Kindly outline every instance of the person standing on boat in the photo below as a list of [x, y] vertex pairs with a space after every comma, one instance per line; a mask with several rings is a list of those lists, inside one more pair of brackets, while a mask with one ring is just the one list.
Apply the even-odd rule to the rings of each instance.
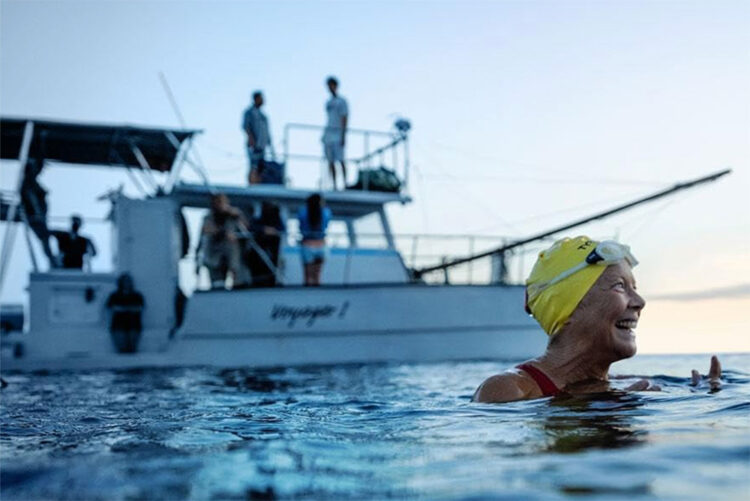
[[347, 101], [338, 94], [339, 81], [331, 75], [327, 80], [327, 86], [331, 95], [330, 99], [326, 103], [326, 107], [327, 121], [322, 138], [322, 142], [324, 147], [324, 153], [328, 163], [329, 169], [333, 184], [333, 189], [336, 190], [336, 174], [335, 163], [337, 162], [341, 165], [342, 189], [346, 189], [347, 178], [344, 151], [349, 112]]
[[[545, 353], [512, 369], [487, 379], [477, 389], [473, 397], [476, 402], [497, 403], [569, 394], [609, 391], [609, 367], [614, 362], [634, 356], [636, 352], [635, 329], [646, 301], [637, 293], [632, 269], [638, 262], [630, 252], [629, 247], [613, 241], [594, 241], [585, 236], [561, 239], [548, 249], [541, 252], [526, 283], [526, 310], [535, 318], [550, 337]], [[720, 388], [721, 367], [717, 358], [712, 356], [708, 380], [712, 392]], [[627, 391], [661, 390], [646, 379], [641, 379], [623, 389]], [[701, 379], [697, 371], [693, 371], [692, 384], [699, 385]]]
[[223, 194], [217, 194], [212, 197], [211, 204], [211, 209], [204, 219], [201, 234], [201, 241], [197, 252], [202, 254], [202, 264], [208, 268], [212, 286], [219, 288], [224, 287], [227, 274], [231, 274], [233, 278], [233, 284], [235, 288], [247, 286], [249, 279], [247, 269], [241, 264], [241, 255], [238, 234], [247, 231], [247, 225], [241, 212], [236, 208], [230, 205], [228, 197]]
[[96, 249], [92, 241], [88, 238], [80, 234], [79, 231], [83, 224], [81, 216], [75, 214], [71, 216], [71, 227], [69, 231], [53, 230], [49, 233], [56, 238], [61, 259], [62, 267], [68, 269], [82, 269], [86, 263], [87, 270], [90, 270], [90, 259], [96, 255]]
[[325, 239], [327, 226], [332, 217], [331, 210], [325, 204], [323, 197], [319, 194], [313, 194], [307, 198], [305, 206], [300, 207], [298, 214], [299, 228], [302, 236], [301, 243], [301, 256], [303, 264], [305, 286], [319, 286], [321, 273], [327, 250]]
[[256, 91], [252, 94], [253, 104], [245, 110], [243, 117], [243, 128], [247, 136], [247, 149], [250, 166], [250, 170], [248, 176], [248, 183], [255, 184], [260, 182], [260, 176], [265, 158], [266, 148], [270, 147], [273, 153], [273, 150], [267, 116], [260, 110], [264, 103], [264, 97], [261, 91]]

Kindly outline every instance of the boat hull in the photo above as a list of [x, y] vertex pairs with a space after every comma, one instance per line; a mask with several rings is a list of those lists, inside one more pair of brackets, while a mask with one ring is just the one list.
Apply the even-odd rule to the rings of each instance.
[[492, 359], [517, 359], [539, 355], [546, 345], [546, 337], [538, 326], [523, 310], [523, 286], [441, 286], [414, 284], [379, 285], [299, 287], [196, 292], [188, 301], [183, 325], [171, 338], [167, 332], [144, 331], [145, 347], [155, 347], [135, 354], [116, 354], [114, 349], [104, 352], [85, 354], [74, 350], [75, 356], [37, 357], [30, 353], [22, 358], [4, 358], [3, 370], [75, 369], [208, 365], [220, 367], [263, 367], [390, 362], [433, 362], [449, 360]]

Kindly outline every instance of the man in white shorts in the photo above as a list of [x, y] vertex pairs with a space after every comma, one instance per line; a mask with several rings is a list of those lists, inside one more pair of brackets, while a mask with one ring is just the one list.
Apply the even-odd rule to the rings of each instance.
[[328, 78], [326, 83], [331, 94], [331, 98], [326, 103], [327, 123], [323, 134], [322, 141], [324, 148], [324, 152], [329, 165], [329, 170], [333, 183], [333, 189], [336, 190], [336, 178], [335, 163], [340, 162], [342, 173], [342, 189], [346, 189], [346, 168], [344, 154], [345, 139], [348, 120], [348, 106], [346, 100], [337, 94], [338, 84], [338, 80], [332, 76]]

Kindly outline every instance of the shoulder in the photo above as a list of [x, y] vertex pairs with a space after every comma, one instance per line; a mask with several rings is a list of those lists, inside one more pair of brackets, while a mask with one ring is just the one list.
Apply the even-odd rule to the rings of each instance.
[[492, 376], [485, 380], [477, 389], [472, 399], [474, 402], [491, 403], [499, 403], [536, 398], [541, 396], [537, 386], [525, 374], [512, 370]]

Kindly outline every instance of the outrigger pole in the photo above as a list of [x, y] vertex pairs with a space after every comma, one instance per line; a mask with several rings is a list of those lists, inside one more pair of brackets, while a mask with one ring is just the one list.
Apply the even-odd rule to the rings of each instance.
[[673, 187], [594, 215], [544, 232], [527, 238], [522, 239], [489, 251], [457, 259], [433, 266], [412, 270], [412, 276], [415, 280], [419, 279], [426, 273], [445, 269], [496, 254], [501, 254], [510, 250], [555, 234], [587, 223], [595, 220], [604, 218], [641, 204], [655, 200], [698, 185], [713, 181], [732, 172], [731, 169], [726, 169], [710, 175], [690, 181], [675, 184]]

